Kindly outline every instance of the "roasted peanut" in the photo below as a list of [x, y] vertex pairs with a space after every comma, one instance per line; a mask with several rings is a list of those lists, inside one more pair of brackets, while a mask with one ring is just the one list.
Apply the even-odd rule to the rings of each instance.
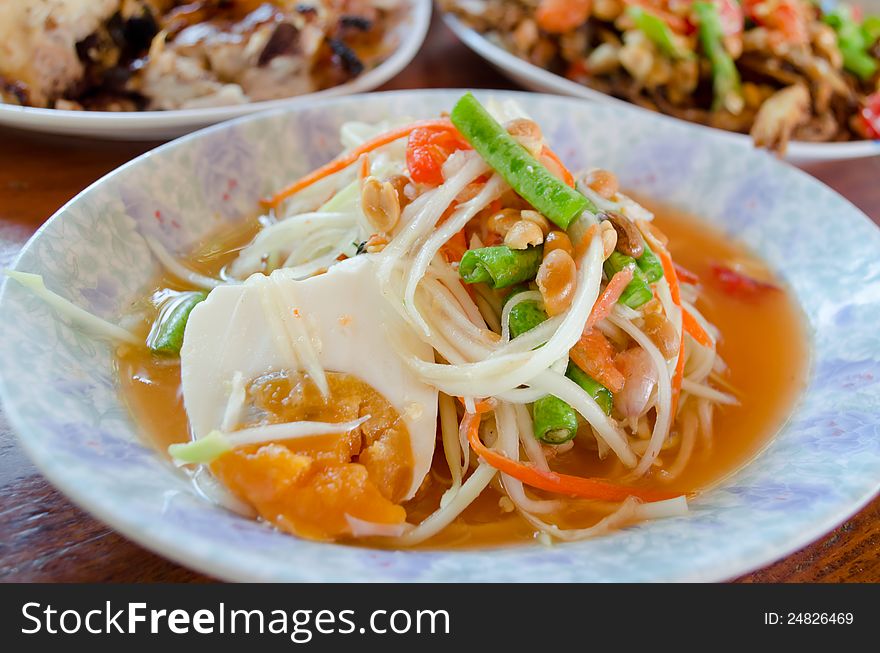
[[508, 122], [505, 126], [509, 134], [529, 151], [534, 156], [539, 156], [543, 146], [543, 137], [539, 126], [534, 121], [524, 118], [518, 118]]
[[612, 22], [617, 19], [624, 10], [624, 6], [622, 0], [596, 0], [593, 4], [593, 13], [600, 21]]
[[570, 238], [564, 231], [554, 230], [548, 233], [544, 240], [544, 250], [543, 252], [545, 257], [554, 250], [559, 249], [564, 251], [573, 257], [574, 250]]
[[603, 251], [603, 260], [607, 260], [617, 247], [618, 239], [618, 235], [612, 224], [608, 221], [601, 221], [599, 228], [599, 235], [602, 239]]
[[644, 252], [644, 240], [636, 225], [630, 220], [621, 214], [613, 211], [609, 211], [604, 213], [603, 217], [610, 223], [617, 233], [617, 240], [616, 249], [626, 255], [635, 258], [639, 258]]
[[363, 212], [372, 226], [379, 232], [389, 232], [397, 225], [401, 213], [401, 209], [397, 191], [390, 182], [381, 182], [374, 177], [369, 177], [364, 180], [361, 190], [361, 204]]
[[504, 244], [511, 248], [520, 250], [525, 249], [529, 246], [539, 245], [543, 242], [544, 238], [543, 232], [536, 223], [528, 220], [520, 220], [512, 225], [504, 237]]
[[561, 249], [556, 249], [545, 256], [536, 276], [536, 281], [543, 298], [546, 312], [551, 316], [559, 314], [568, 309], [573, 299], [576, 288], [576, 269], [575, 262], [569, 254]]
[[388, 237], [384, 234], [372, 234], [366, 242], [365, 247], [365, 251], [368, 253], [377, 253], [383, 251], [389, 241]]
[[534, 139], [542, 139], [542, 133], [538, 124], [534, 121], [527, 118], [517, 118], [510, 121], [506, 124], [507, 131], [513, 136], [525, 136]]
[[394, 188], [397, 193], [400, 207], [402, 211], [411, 201], [411, 198], [406, 193], [407, 186], [411, 186], [411, 181], [406, 175], [394, 175], [387, 180]]
[[489, 230], [501, 236], [505, 236], [512, 226], [521, 220], [520, 211], [513, 209], [504, 209], [493, 214], [488, 218], [487, 225]]
[[588, 187], [605, 199], [611, 199], [616, 195], [619, 189], [618, 181], [615, 175], [607, 170], [600, 169], [589, 172], [585, 180]]
[[523, 210], [521, 213], [521, 218], [532, 222], [538, 225], [543, 235], [547, 235], [551, 228], [551, 224], [543, 215], [536, 211], [532, 210]]

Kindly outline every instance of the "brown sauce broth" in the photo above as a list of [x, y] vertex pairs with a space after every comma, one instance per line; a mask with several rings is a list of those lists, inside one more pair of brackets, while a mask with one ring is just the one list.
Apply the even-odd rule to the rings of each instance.
[[[722, 332], [717, 350], [729, 368], [725, 376], [740, 405], [716, 407], [710, 448], [700, 438], [685, 471], [671, 483], [659, 480], [656, 475], [641, 481], [640, 485], [684, 492], [698, 491], [713, 486], [749, 462], [784, 425], [804, 385], [809, 361], [809, 348], [803, 315], [786, 291], [767, 291], [752, 300], [726, 294], [713, 279], [711, 263], [737, 260], [762, 264], [743, 245], [736, 243], [692, 217], [672, 209], [654, 207], [657, 225], [670, 239], [669, 249], [676, 262], [701, 277], [701, 292], [696, 308]], [[169, 444], [189, 440], [187, 421], [179, 391], [179, 365], [176, 360], [161, 359], [144, 350], [131, 350], [118, 357], [118, 372], [122, 396], [145, 437], [163, 453]], [[482, 547], [533, 541], [536, 530], [516, 513], [506, 512], [498, 504], [504, 494], [491, 485], [449, 526], [419, 548]], [[251, 239], [257, 228], [253, 219], [229, 236], [202, 244], [187, 262], [199, 272], [214, 275], [233, 258], [236, 250]], [[578, 446], [554, 460], [553, 469], [564, 473], [620, 479], [626, 471], [613, 455], [599, 461], [594, 449]], [[417, 523], [436, 510], [450, 474], [438, 439], [429, 486], [406, 506], [409, 522]], [[608, 513], [610, 508], [575, 502], [562, 513], [547, 519], [565, 527], [588, 527]], [[163, 276], [153, 288], [188, 289], [177, 281]], [[673, 461], [678, 448], [662, 452], [661, 458], [667, 466]]]

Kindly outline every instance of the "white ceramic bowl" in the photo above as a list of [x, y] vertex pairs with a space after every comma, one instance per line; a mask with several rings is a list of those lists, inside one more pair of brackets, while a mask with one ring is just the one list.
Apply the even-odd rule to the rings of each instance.
[[[540, 545], [461, 551], [385, 551], [303, 541], [227, 512], [199, 498], [183, 475], [141, 440], [118, 395], [109, 348], [68, 327], [46, 304], [10, 281], [0, 291], [0, 399], [25, 449], [46, 476], [80, 506], [139, 543], [174, 560], [221, 578], [243, 580], [374, 581], [552, 581], [717, 580], [733, 577], [770, 562], [810, 542], [852, 514], [877, 492], [880, 474], [880, 232], [859, 210], [815, 179], [741, 143], [630, 108], [537, 94], [495, 93], [516, 99], [537, 120], [559, 156], [575, 169], [594, 164], [617, 172], [623, 186], [653, 200], [684, 208], [753, 247], [787, 283], [806, 314], [812, 339], [812, 372], [801, 402], [787, 425], [753, 463], [693, 501], [689, 516], [646, 523], [597, 539], [546, 548]], [[13, 267], [44, 275], [47, 285], [86, 309], [113, 320], [159, 271], [140, 234], [148, 232], [173, 250], [186, 251], [206, 235], [251, 213], [258, 199], [339, 153], [337, 130], [346, 119], [379, 120], [394, 116], [431, 117], [451, 107], [462, 92], [445, 90], [386, 93], [331, 99], [224, 123], [158, 148], [103, 178], [63, 207], [28, 243]]]
[[[528, 89], [540, 92], [560, 94], [618, 106], [624, 106], [656, 115], [665, 120], [678, 121], [682, 119], [654, 112], [580, 84], [531, 63], [515, 55], [486, 38], [478, 32], [466, 26], [456, 16], [446, 13], [443, 20], [464, 44], [495, 67], [503, 74]], [[831, 143], [790, 142], [786, 154], [788, 160], [799, 163], [814, 161], [863, 158], [880, 154], [880, 139]], [[724, 138], [751, 144], [749, 136], [692, 123], [696, 129], [713, 132]]]
[[430, 24], [432, 5], [431, 0], [407, 0], [411, 9], [392, 33], [400, 43], [383, 62], [347, 83], [305, 95], [231, 106], [159, 111], [124, 112], [76, 111], [23, 107], [0, 103], [0, 124], [25, 130], [117, 140], [156, 140], [173, 138], [222, 121], [266, 110], [306, 105], [318, 98], [326, 98], [366, 92], [375, 89], [395, 76], [411, 61], [420, 49]]

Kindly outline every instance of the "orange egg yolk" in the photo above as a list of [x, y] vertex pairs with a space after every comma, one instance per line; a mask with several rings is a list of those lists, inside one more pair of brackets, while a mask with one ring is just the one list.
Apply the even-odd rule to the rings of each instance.
[[337, 540], [352, 535], [347, 517], [380, 524], [400, 524], [406, 520], [406, 512], [400, 504], [412, 484], [413, 463], [408, 429], [398, 413], [380, 393], [356, 377], [339, 373], [328, 373], [329, 397], [324, 398], [307, 374], [269, 374], [252, 382], [247, 391], [247, 410], [249, 415], [239, 427], [298, 421], [345, 422], [369, 415], [369, 419], [357, 429], [348, 433], [303, 438], [238, 448], [221, 456], [212, 465], [213, 472], [231, 491], [254, 507], [261, 517], [283, 530], [315, 540]]

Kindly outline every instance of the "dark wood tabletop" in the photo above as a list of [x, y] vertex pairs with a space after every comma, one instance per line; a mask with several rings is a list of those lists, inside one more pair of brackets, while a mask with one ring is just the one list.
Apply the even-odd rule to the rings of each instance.
[[[163, 559], [120, 536], [78, 508], [47, 483], [24, 454], [4, 417], [0, 412], [0, 581], [134, 582], [139, 581], [206, 581], [210, 579]], [[109, 142], [23, 133], [0, 128], [0, 268], [7, 266], [34, 231], [65, 202], [97, 178], [153, 147], [158, 143]], [[880, 497], [831, 533], [795, 554], [739, 579], [743, 582], [809, 582], [880, 582]], [[436, 18], [423, 48], [415, 60], [383, 89], [442, 87], [517, 88], [462, 45]], [[880, 224], [880, 156], [871, 159], [810, 165], [804, 169], [848, 198]]]

